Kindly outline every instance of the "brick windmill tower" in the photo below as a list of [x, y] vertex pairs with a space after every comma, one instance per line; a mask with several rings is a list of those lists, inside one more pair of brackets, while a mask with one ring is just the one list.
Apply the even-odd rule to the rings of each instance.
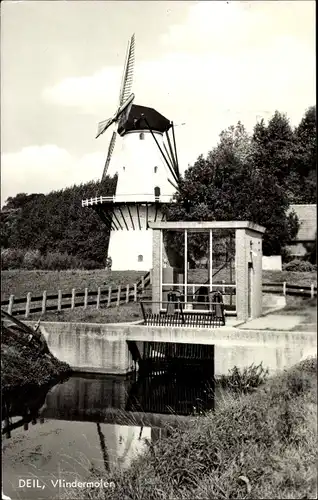
[[[152, 268], [152, 231], [148, 229], [149, 222], [164, 220], [163, 206], [171, 201], [172, 196], [177, 189], [180, 179], [174, 129], [173, 123], [153, 108], [135, 104], [132, 89], [135, 53], [135, 35], [129, 40], [120, 93], [118, 107], [113, 117], [99, 123], [97, 137], [104, 133], [110, 126], [114, 127], [109, 146], [102, 179], [107, 175], [110, 164], [112, 173], [117, 173], [118, 181], [115, 195], [111, 197], [99, 196], [93, 199], [82, 200], [82, 206], [92, 207], [110, 230], [110, 237], [108, 255], [112, 260], [112, 270], [148, 270]], [[120, 139], [120, 148], [114, 149], [118, 135]]]

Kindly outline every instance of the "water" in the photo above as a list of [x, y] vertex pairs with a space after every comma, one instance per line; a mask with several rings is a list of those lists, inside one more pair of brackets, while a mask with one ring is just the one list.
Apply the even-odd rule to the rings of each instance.
[[[165, 424], [178, 425], [192, 415], [214, 407], [213, 390], [213, 376], [211, 364], [192, 361], [182, 366], [178, 361], [169, 366], [141, 376], [118, 377], [76, 374], [65, 381], [31, 394], [19, 394], [2, 404], [3, 491], [13, 499], [36, 500], [58, 498], [63, 489], [63, 481], [88, 480], [91, 476], [92, 469], [111, 470], [118, 466], [123, 468], [128, 467], [132, 460], [146, 448], [146, 440], [155, 441], [166, 433]], [[27, 487], [26, 479], [39, 480]]]

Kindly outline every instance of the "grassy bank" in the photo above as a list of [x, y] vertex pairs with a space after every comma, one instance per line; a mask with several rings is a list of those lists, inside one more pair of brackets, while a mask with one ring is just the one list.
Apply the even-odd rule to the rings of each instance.
[[17, 297], [24, 297], [29, 291], [34, 295], [41, 295], [45, 289], [49, 293], [57, 293], [58, 288], [65, 292], [69, 292], [74, 288], [83, 291], [85, 287], [95, 290], [100, 286], [114, 286], [131, 284], [136, 282], [147, 272], [131, 271], [111, 271], [98, 269], [90, 271], [80, 270], [58, 271], [40, 271], [36, 270], [32, 271], [22, 270], [1, 271], [1, 300], [6, 300], [12, 293]]
[[101, 474], [104, 480], [114, 481], [115, 489], [81, 491], [69, 490], [64, 498], [76, 498], [116, 500], [154, 500], [173, 499], [177, 500], [208, 499], [316, 499], [317, 471], [316, 467], [317, 455], [316, 447], [317, 435], [317, 359], [303, 362], [284, 373], [271, 379], [253, 393], [226, 399], [213, 414], [190, 419], [188, 424], [179, 429], [170, 429], [170, 436], [149, 444], [146, 454], [138, 458], [127, 471], [117, 470]]
[[44, 354], [38, 356], [33, 349], [13, 338], [5, 337], [1, 344], [1, 373], [2, 377], [1, 390], [3, 394], [23, 387], [42, 386], [70, 373], [70, 367], [65, 363], [60, 361], [54, 357], [50, 357]]
[[[49, 293], [57, 293], [58, 288], [65, 292], [69, 292], [74, 288], [83, 291], [85, 287], [95, 291], [100, 286], [113, 286], [131, 284], [138, 281], [145, 272], [133, 271], [111, 271], [98, 269], [90, 271], [79, 270], [61, 271], [34, 271], [22, 270], [2, 271], [1, 276], [1, 300], [6, 300], [12, 293], [17, 297], [25, 297], [28, 292], [32, 292], [33, 295], [41, 295], [45, 289]], [[317, 272], [263, 271], [263, 283], [281, 283], [285, 281], [291, 284], [295, 284], [309, 285], [313, 283], [317, 284]], [[207, 280], [204, 273], [203, 281]]]
[[112, 323], [131, 322], [141, 320], [143, 319], [140, 303], [131, 303], [127, 304], [123, 304], [118, 307], [103, 308], [96, 311], [96, 307], [92, 306], [85, 309], [79, 307], [73, 310], [67, 309], [60, 312], [55, 311], [47, 312], [44, 316], [39, 313], [34, 313], [30, 319], [35, 321], [41, 317], [41, 321], [72, 322], [97, 323]]

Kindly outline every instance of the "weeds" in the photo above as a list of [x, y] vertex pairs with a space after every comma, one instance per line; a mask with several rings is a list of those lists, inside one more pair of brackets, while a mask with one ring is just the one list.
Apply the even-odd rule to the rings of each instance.
[[[231, 374], [234, 380], [240, 380], [239, 384], [234, 384], [236, 397], [226, 399], [216, 411], [205, 416], [192, 418], [182, 428], [170, 429], [169, 435], [149, 445], [148, 451], [134, 462], [128, 470], [113, 470], [103, 478], [115, 481], [116, 487], [113, 491], [85, 492], [82, 497], [109, 500], [150, 500], [173, 499], [178, 500], [203, 499], [289, 499], [316, 498], [316, 449], [317, 381], [316, 377], [317, 361], [312, 359], [301, 363], [293, 368], [264, 382], [265, 372], [258, 367], [249, 368], [244, 375]], [[243, 391], [262, 380], [261, 385], [251, 393], [241, 393], [236, 387], [243, 387]], [[66, 493], [64, 498], [72, 498], [71, 493]], [[246, 384], [249, 376], [253, 382]]]
[[224, 388], [228, 389], [236, 393], [248, 393], [253, 391], [267, 380], [268, 374], [268, 369], [264, 369], [261, 362], [259, 365], [252, 365], [241, 370], [235, 366], [232, 370], [230, 370], [228, 375], [223, 375], [220, 379], [220, 385]]

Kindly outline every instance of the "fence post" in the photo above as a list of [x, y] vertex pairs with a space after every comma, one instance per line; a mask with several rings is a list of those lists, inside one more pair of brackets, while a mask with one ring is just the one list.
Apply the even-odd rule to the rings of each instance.
[[118, 286], [117, 299], [116, 306], [118, 307], [120, 304], [121, 286], [121, 285]]
[[129, 301], [129, 294], [130, 288], [129, 284], [127, 284], [126, 289], [126, 303], [130, 302]]
[[137, 283], [134, 283], [134, 302], [137, 302]]
[[26, 320], [29, 316], [30, 312], [31, 296], [31, 292], [28, 292], [27, 295], [26, 305], [25, 314], [25, 315]]
[[101, 293], [101, 289], [99, 286], [98, 289], [97, 294], [96, 309], [99, 309], [100, 307], [100, 301]]
[[110, 307], [111, 302], [112, 290], [112, 286], [109, 286], [108, 290], [108, 294], [107, 307]]
[[10, 314], [11, 316], [14, 302], [14, 295], [10, 295], [9, 300], [8, 308], [7, 310], [8, 314]]
[[42, 302], [42, 314], [45, 314], [46, 312], [47, 296], [47, 291], [45, 291], [47, 290], [43, 291]]
[[57, 309], [59, 313], [61, 311], [62, 299], [62, 292], [59, 288], [58, 293], [58, 298]]
[[74, 287], [72, 290], [71, 305], [71, 309], [74, 309], [75, 307], [75, 303], [76, 291]]
[[145, 284], [144, 281], [144, 276], [142, 276], [141, 279], [141, 286], [142, 296], [144, 293]]
[[286, 283], [284, 280], [283, 285], [283, 295], [286, 296]]
[[85, 288], [84, 291], [84, 309], [86, 309], [88, 304], [87, 305], [88, 301], [88, 288]]
[[312, 283], [311, 286], [311, 298], [314, 298], [314, 283]]
[[222, 280], [222, 285], [223, 283], [222, 290], [223, 296], [225, 293], [225, 285], [224, 287], [225, 283], [225, 280]]

